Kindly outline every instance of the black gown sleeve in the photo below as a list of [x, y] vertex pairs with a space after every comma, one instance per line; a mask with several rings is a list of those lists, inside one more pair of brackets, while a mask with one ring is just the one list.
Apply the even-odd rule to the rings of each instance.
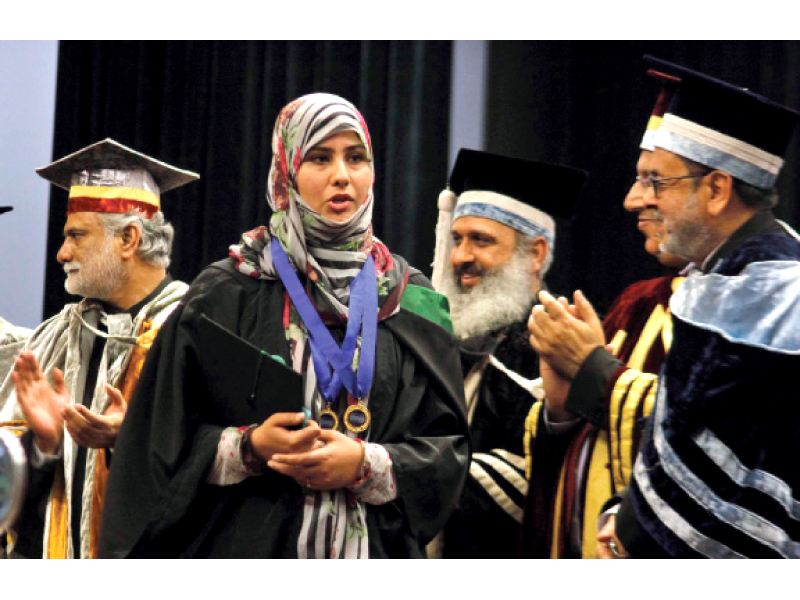
[[[193, 344], [190, 322], [202, 309], [208, 288], [219, 281], [221, 275], [210, 268], [200, 276], [161, 328], [147, 357], [115, 446], [114, 466], [110, 469], [98, 555], [107, 558], [138, 556], [178, 555], [196, 540], [196, 534], [188, 535], [181, 529], [188, 515], [201, 518], [206, 507], [195, 506], [196, 490], [202, 486], [215, 455], [223, 427], [204, 422], [199, 400], [204, 395], [201, 384], [189, 368], [197, 350]], [[221, 305], [235, 311], [237, 298], [233, 296]], [[173, 547], [168, 543], [154, 544], [157, 535], [162, 540], [172, 540]]]
[[[399, 387], [393, 410], [395, 414], [387, 424], [387, 432], [378, 435], [377, 441], [387, 449], [392, 459], [398, 483], [398, 497], [394, 510], [400, 510], [410, 543], [424, 557], [424, 547], [441, 530], [455, 506], [466, 477], [469, 461], [469, 437], [463, 407], [463, 388], [458, 348], [452, 336], [443, 329], [410, 312], [403, 311], [385, 323], [409, 354], [400, 359]], [[392, 526], [387, 519], [381, 527]]]
[[599, 428], [604, 428], [606, 423], [605, 388], [609, 380], [622, 365], [624, 364], [601, 346], [593, 350], [581, 365], [572, 382], [565, 407], [570, 413], [589, 421]]

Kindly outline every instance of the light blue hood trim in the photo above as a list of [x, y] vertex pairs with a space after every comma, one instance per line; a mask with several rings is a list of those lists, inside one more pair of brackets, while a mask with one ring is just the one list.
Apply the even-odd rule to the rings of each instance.
[[692, 273], [669, 301], [671, 312], [677, 318], [700, 328], [718, 333], [727, 340], [790, 355], [800, 355], [800, 263], [793, 261], [767, 261], [749, 264], [738, 276]]

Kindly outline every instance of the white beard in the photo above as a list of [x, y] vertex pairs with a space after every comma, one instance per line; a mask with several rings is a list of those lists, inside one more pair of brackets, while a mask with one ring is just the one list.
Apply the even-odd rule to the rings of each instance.
[[451, 315], [456, 336], [462, 339], [477, 337], [506, 326], [526, 319], [533, 303], [536, 293], [531, 287], [531, 277], [528, 271], [530, 266], [530, 254], [515, 252], [511, 258], [502, 266], [486, 272], [477, 285], [472, 288], [463, 288], [458, 284], [451, 263], [448, 264], [443, 292], [449, 298]]
[[[122, 285], [126, 278], [126, 272], [120, 258], [115, 254], [113, 246], [113, 237], [109, 237], [100, 249], [89, 255], [89, 259], [81, 263], [74, 261], [64, 264], [64, 270], [68, 274], [65, 284], [65, 288], [68, 293], [101, 300], [106, 300], [112, 297]], [[69, 271], [77, 270], [75, 274], [69, 275]]]

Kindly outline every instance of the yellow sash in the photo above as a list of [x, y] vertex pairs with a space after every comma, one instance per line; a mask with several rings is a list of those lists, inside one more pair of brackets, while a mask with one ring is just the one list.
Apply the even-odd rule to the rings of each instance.
[[[152, 321], [144, 321], [142, 328], [142, 332], [138, 338], [137, 343], [132, 351], [128, 365], [118, 382], [118, 386], [126, 402], [130, 401], [141, 374], [146, 356], [158, 332], [159, 327], [152, 327]], [[108, 469], [106, 463], [105, 450], [100, 450], [96, 461], [89, 535], [89, 552], [90, 558], [97, 558], [103, 508], [108, 476]]]
[[532, 406], [526, 418], [524, 432], [524, 438], [523, 440], [525, 456], [525, 469], [526, 479], [530, 481], [532, 469], [532, 457], [530, 444], [533, 437], [535, 439], [540, 414], [544, 406], [543, 401], [537, 400]]
[[[67, 558], [67, 535], [70, 516], [68, 507], [63, 469], [63, 460], [58, 466], [51, 496], [50, 522], [46, 558]], [[117, 385], [126, 401], [129, 402], [141, 373], [146, 355], [154, 340], [159, 328], [152, 328], [152, 321], [144, 321], [136, 346], [132, 349], [127, 367], [118, 380]], [[97, 452], [93, 485], [89, 536], [89, 556], [96, 559], [97, 554], [108, 471], [106, 464], [105, 450], [101, 449]], [[76, 558], [80, 553], [80, 549], [75, 547], [74, 552]]]
[[51, 504], [49, 534], [47, 541], [45, 557], [51, 559], [63, 559], [67, 558], [68, 525], [70, 516], [66, 493], [63, 460], [60, 460], [57, 466], [51, 494]]
[[595, 558], [597, 536], [595, 524], [603, 504], [612, 495], [611, 484], [611, 475], [609, 471], [609, 455], [608, 432], [599, 429], [592, 453], [592, 456], [586, 480], [586, 487], [583, 520], [582, 559]]

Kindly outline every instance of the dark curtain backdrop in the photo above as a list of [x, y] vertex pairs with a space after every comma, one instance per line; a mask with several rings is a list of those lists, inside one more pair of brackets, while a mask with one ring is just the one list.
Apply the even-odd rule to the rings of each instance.
[[[628, 284], [643, 278], [659, 276], [662, 272], [658, 263], [643, 250], [643, 239], [636, 227], [635, 218], [622, 209], [622, 200], [633, 182], [642, 134], [659, 89], [658, 84], [646, 76], [641, 55], [649, 53], [750, 89], [780, 103], [800, 110], [800, 42], [623, 42], [494, 42], [490, 43], [486, 130], [486, 150], [534, 160], [560, 162], [585, 169], [591, 173], [577, 214], [569, 225], [559, 224], [555, 263], [547, 282], [560, 293], [579, 288], [603, 311]], [[800, 130], [794, 136], [778, 186], [782, 199], [775, 213], [795, 227], [800, 226], [800, 167]]]
[[[451, 42], [61, 42], [59, 57], [54, 155], [56, 159], [108, 136], [160, 159], [201, 173], [202, 180], [163, 196], [164, 212], [176, 227], [172, 274], [189, 282], [203, 266], [223, 257], [242, 232], [269, 220], [264, 191], [271, 156], [270, 133], [277, 112], [287, 101], [310, 91], [329, 91], [350, 99], [363, 111], [372, 132], [377, 164], [375, 231], [390, 247], [429, 274], [433, 251], [437, 196], [447, 178]], [[633, 179], [639, 143], [659, 86], [646, 76], [641, 57], [647, 52], [741, 85], [800, 110], [800, 42], [628, 42], [506, 41], [489, 43], [485, 149], [502, 154], [574, 165], [591, 172], [581, 205], [572, 223], [559, 225], [556, 261], [547, 282], [560, 293], [581, 288], [602, 312], [629, 283], [662, 273], [658, 263], [646, 254], [633, 216], [622, 210], [622, 201]], [[52, 190], [44, 316], [54, 314], [66, 300], [61, 269], [55, 260], [65, 216], [66, 192]], [[800, 225], [800, 206], [795, 199], [800, 191], [800, 134], [795, 134], [778, 187], [782, 197], [777, 214], [794, 226]]]
[[[264, 196], [271, 157], [271, 131], [278, 111], [290, 100], [307, 93], [321, 91], [338, 94], [352, 101], [363, 113], [370, 129], [376, 160], [374, 231], [392, 249], [429, 274], [433, 254], [436, 199], [447, 177], [447, 146], [449, 117], [451, 42], [340, 41], [330, 42], [202, 42], [180, 41], [85, 42], [65, 41], [59, 44], [57, 91], [53, 158], [57, 159], [107, 137], [176, 166], [198, 172], [202, 180], [162, 196], [163, 212], [176, 229], [171, 275], [189, 283], [205, 265], [227, 256], [228, 245], [238, 242], [242, 232], [269, 221], [269, 209]], [[55, 314], [70, 298], [63, 289], [64, 273], [54, 258], [63, 239], [67, 193], [54, 187], [51, 192], [44, 316]]]

